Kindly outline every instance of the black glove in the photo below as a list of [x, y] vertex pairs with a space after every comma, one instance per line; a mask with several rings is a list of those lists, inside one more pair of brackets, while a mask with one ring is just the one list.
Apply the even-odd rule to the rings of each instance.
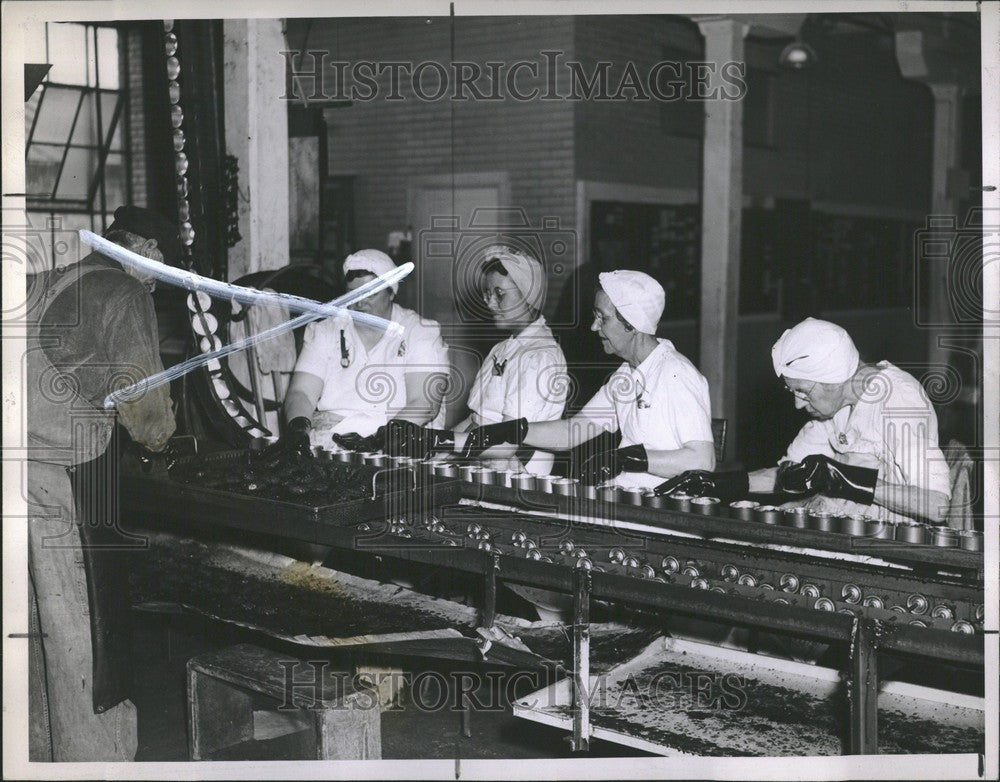
[[462, 454], [466, 458], [475, 457], [491, 447], [502, 444], [511, 444], [520, 446], [527, 433], [528, 425], [527, 419], [521, 418], [493, 424], [476, 427], [470, 430]]
[[776, 489], [786, 494], [798, 496], [808, 496], [819, 494], [834, 498], [841, 498], [867, 505], [872, 504], [879, 473], [877, 469], [854, 466], [835, 461], [824, 455], [809, 455], [803, 459], [801, 463], [785, 463], [779, 469], [776, 482]]
[[403, 419], [391, 419], [387, 424], [379, 428], [375, 434], [366, 438], [361, 438], [357, 435], [334, 435], [333, 440], [343, 447], [357, 451], [383, 451], [392, 456], [405, 456], [416, 459], [424, 459], [436, 452], [451, 452], [454, 446], [454, 433], [449, 430], [430, 429]]
[[658, 495], [681, 493], [694, 497], [712, 496], [726, 502], [745, 498], [749, 492], [749, 477], [746, 471], [720, 472], [712, 472], [700, 470], [689, 470], [655, 487], [654, 492]]
[[643, 444], [639, 444], [597, 453], [586, 460], [581, 468], [580, 479], [582, 483], [589, 485], [596, 485], [609, 481], [622, 472], [648, 472], [648, 462], [646, 450]]
[[309, 433], [312, 427], [311, 419], [307, 416], [299, 416], [287, 422], [285, 430], [279, 440], [262, 451], [259, 457], [261, 463], [275, 467], [283, 463], [312, 457]]

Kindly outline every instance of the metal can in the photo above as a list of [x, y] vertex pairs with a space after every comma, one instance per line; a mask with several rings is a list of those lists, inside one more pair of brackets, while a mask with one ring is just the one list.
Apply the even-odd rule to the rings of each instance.
[[680, 568], [680, 564], [676, 557], [670, 556], [666, 556], [661, 561], [661, 568], [665, 571], [672, 574], [678, 572]]
[[578, 480], [571, 478], [557, 478], [552, 481], [552, 487], [553, 493], [566, 496], [575, 496]]
[[470, 537], [476, 537], [482, 530], [481, 524], [475, 523], [471, 523], [467, 525], [467, 535]]
[[906, 596], [906, 608], [912, 613], [918, 615], [923, 615], [928, 609], [928, 600], [924, 595], [917, 593]]
[[495, 475], [495, 484], [508, 488], [512, 488], [512, 479], [514, 475], [518, 474], [518, 471], [512, 470], [503, 470], [501, 471], [497, 471]]
[[550, 493], [552, 492], [553, 476], [549, 475], [543, 475], [535, 474], [534, 477], [536, 490]]
[[889, 610], [893, 612], [903, 614], [907, 613], [906, 608], [900, 605], [892, 605]]
[[523, 544], [523, 548], [531, 550], [537, 550], [538, 547], [536, 542], [532, 539], [526, 538]]
[[809, 512], [808, 521], [808, 527], [813, 530], [825, 532], [831, 532], [835, 531], [835, 524], [837, 520], [831, 513], [818, 511], [813, 510]]
[[597, 489], [597, 495], [600, 500], [604, 502], [618, 502], [618, 491], [616, 486], [604, 486]]
[[810, 583], [804, 583], [800, 589], [800, 594], [806, 597], [813, 598], [818, 598], [821, 594], [821, 590], [817, 585]]
[[335, 461], [342, 463], [350, 464], [354, 462], [355, 458], [355, 454], [351, 451], [341, 450], [335, 453], [333, 457]]
[[627, 556], [626, 552], [620, 548], [613, 548], [609, 553], [609, 560], [613, 562], [620, 563], [624, 562]]
[[893, 522], [870, 517], [866, 517], [865, 522], [865, 535], [872, 538], [886, 540], [891, 540], [895, 539], [895, 525]]
[[865, 597], [862, 604], [866, 607], [880, 609], [884, 609], [884, 601], [882, 597], [875, 595], [870, 595]]
[[960, 549], [979, 552], [983, 551], [983, 533], [975, 530], [962, 530], [958, 532]]
[[754, 501], [746, 500], [740, 500], [729, 503], [729, 514], [732, 518], [744, 521], [750, 521], [754, 520], [754, 509], [759, 508], [759, 503]]
[[839, 518], [839, 529], [841, 533], [853, 536], [862, 536], [866, 534], [867, 527], [864, 515], [852, 515]]
[[835, 604], [829, 598], [821, 597], [814, 602], [813, 607], [815, 609], [831, 612], [835, 612]]
[[593, 485], [579, 483], [576, 488], [577, 496], [591, 500], [597, 500], [597, 488]]
[[639, 568], [640, 563], [637, 557], [633, 556], [628, 556], [622, 561], [622, 565], [627, 568]]
[[691, 500], [693, 499], [690, 495], [679, 493], [678, 494], [668, 495], [666, 503], [666, 507], [674, 511], [687, 512], [691, 512]]
[[740, 574], [739, 570], [734, 564], [724, 564], [720, 572], [723, 579], [728, 582], [733, 582], [737, 580]]
[[930, 614], [931, 618], [939, 619], [954, 620], [954, 610], [947, 605], [939, 604], [940, 605], [935, 605]]
[[771, 584], [766, 582], [759, 585], [759, 588], [769, 591], [775, 591], [775, 587]]
[[512, 487], [519, 490], [534, 490], [536, 487], [535, 480], [535, 476], [525, 472], [521, 472], [513, 475], [511, 479]]
[[720, 586], [713, 586], [708, 590], [711, 592], [721, 594], [726, 594], [726, 589]]
[[593, 562], [589, 558], [585, 557], [579, 557], [576, 562], [576, 567], [585, 570], [593, 570]]
[[927, 544], [928, 538], [927, 527], [922, 524], [899, 522], [896, 526], [896, 540], [899, 541], [914, 544]]
[[789, 573], [786, 573], [781, 576], [779, 580], [779, 586], [783, 592], [793, 593], [799, 590], [799, 579], [797, 575]]
[[984, 621], [985, 613], [984, 605], [980, 604], [981, 605], [976, 605], [974, 614], [976, 620], [980, 622]]
[[852, 604], [856, 604], [860, 602], [862, 598], [862, 591], [857, 585], [848, 583], [843, 586], [841, 594], [844, 601]]
[[480, 540], [477, 545], [478, 549], [486, 551], [493, 551], [493, 544], [488, 540]]
[[788, 508], [783, 511], [783, 519], [782, 523], [787, 526], [803, 529], [807, 528], [809, 519], [809, 510], [806, 508], [798, 507], [796, 508]]
[[436, 462], [434, 465], [434, 473], [436, 477], [455, 478], [459, 477], [458, 464], [447, 462]]
[[495, 480], [495, 472], [492, 468], [486, 467], [480, 467], [473, 471], [472, 476], [474, 482], [483, 485], [492, 485]]
[[527, 534], [523, 531], [517, 531], [511, 534], [511, 539], [512, 543], [517, 547], [521, 547], [527, 538]]
[[721, 502], [718, 498], [710, 497], [698, 497], [690, 499], [690, 507], [691, 511], [705, 515], [718, 515]]
[[642, 501], [644, 506], [654, 508], [662, 508], [666, 507], [666, 497], [657, 494], [651, 490], [647, 490], [643, 495]]
[[644, 578], [649, 579], [655, 578], [656, 574], [655, 570], [652, 566], [648, 564], [644, 564], [639, 570], [640, 575]]
[[926, 628], [928, 627], [927, 623], [923, 621], [918, 619], [908, 621], [910, 625], [918, 627]]
[[635, 506], [641, 506], [644, 489], [636, 487], [621, 487], [621, 502]]
[[939, 526], [931, 527], [931, 541], [934, 546], [939, 547], [954, 547], [958, 545], [958, 536], [955, 530], [949, 527]]
[[362, 452], [361, 455], [364, 464], [380, 468], [385, 467], [388, 456], [386, 454], [379, 452]]
[[310, 450], [315, 458], [322, 461], [332, 461], [333, 452], [332, 449], [320, 446], [312, 446]]
[[783, 512], [779, 507], [772, 505], [763, 505], [753, 509], [752, 514], [755, 521], [770, 525], [777, 525], [783, 522]]
[[690, 565], [685, 566], [681, 572], [683, 576], [684, 575], [694, 578], [700, 576], [700, 570], [694, 565], [688, 564]]
[[757, 577], [751, 574], [745, 573], [740, 575], [737, 581], [738, 584], [745, 586], [752, 587], [756, 587], [758, 583]]
[[710, 587], [708, 580], [702, 577], [696, 577], [690, 582], [690, 587], [703, 590], [708, 590]]
[[541, 552], [536, 548], [529, 548], [526, 552], [525, 556], [531, 560], [537, 561], [541, 560], [542, 556]]
[[469, 482], [473, 482], [473, 476], [478, 467], [477, 465], [469, 464], [464, 464], [459, 467], [459, 477], [464, 481]]
[[575, 549], [575, 545], [572, 540], [567, 540], [560, 543], [559, 548], [560, 553], [566, 556], [572, 555]]
[[957, 632], [965, 634], [975, 634], [975, 630], [972, 624], [963, 620], [958, 620], [950, 628], [952, 632]]

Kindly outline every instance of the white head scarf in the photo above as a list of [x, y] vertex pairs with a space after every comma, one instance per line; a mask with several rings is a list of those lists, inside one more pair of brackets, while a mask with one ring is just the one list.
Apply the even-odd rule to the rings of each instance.
[[521, 293], [530, 306], [539, 311], [543, 309], [547, 283], [545, 271], [542, 265], [539, 261], [528, 255], [503, 245], [494, 245], [487, 248], [485, 252], [485, 257], [487, 261], [495, 259], [499, 261], [516, 287]]
[[654, 334], [665, 307], [665, 292], [661, 285], [652, 277], [642, 272], [627, 270], [617, 270], [599, 274], [599, 284], [622, 317], [639, 332]]
[[[343, 263], [343, 271], [345, 275], [351, 271], [364, 271], [376, 276], [380, 276], [397, 268], [393, 260], [385, 253], [375, 249], [363, 249], [348, 256]], [[393, 294], [398, 293], [398, 283], [394, 283], [391, 287]]]
[[859, 354], [849, 334], [841, 327], [831, 322], [815, 319], [810, 317], [784, 332], [772, 348], [772, 359], [775, 373], [779, 376], [816, 382], [833, 384], [846, 382], [855, 374], [860, 362]]

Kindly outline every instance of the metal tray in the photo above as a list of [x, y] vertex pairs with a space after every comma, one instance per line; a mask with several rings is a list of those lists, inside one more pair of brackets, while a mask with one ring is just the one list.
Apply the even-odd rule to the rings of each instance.
[[[122, 509], [126, 514], [136, 517], [160, 515], [158, 507], [175, 517], [178, 506], [183, 508], [183, 517], [192, 522], [203, 522], [263, 532], [282, 533], [308, 540], [314, 539], [316, 525], [346, 527], [366, 521], [414, 513], [429, 512], [442, 506], [457, 503], [461, 490], [460, 481], [423, 477], [414, 469], [341, 465], [362, 474], [369, 489], [365, 497], [332, 504], [317, 505], [202, 486], [170, 477], [139, 474], [123, 475], [121, 487]], [[170, 476], [181, 476], [196, 465], [204, 465], [214, 470], [228, 466], [235, 470], [245, 468], [249, 451], [237, 450], [192, 457], [176, 462]], [[324, 467], [335, 470], [341, 467], [338, 462], [325, 462]]]

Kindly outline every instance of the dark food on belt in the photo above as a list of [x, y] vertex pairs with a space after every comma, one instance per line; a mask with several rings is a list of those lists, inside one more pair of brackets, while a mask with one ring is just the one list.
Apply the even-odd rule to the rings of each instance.
[[312, 459], [304, 459], [272, 466], [248, 452], [245, 458], [238, 461], [213, 462], [207, 459], [178, 464], [171, 472], [172, 478], [183, 483], [244, 495], [265, 497], [270, 500], [285, 501], [308, 505], [328, 505], [370, 497], [372, 492], [373, 467]]

